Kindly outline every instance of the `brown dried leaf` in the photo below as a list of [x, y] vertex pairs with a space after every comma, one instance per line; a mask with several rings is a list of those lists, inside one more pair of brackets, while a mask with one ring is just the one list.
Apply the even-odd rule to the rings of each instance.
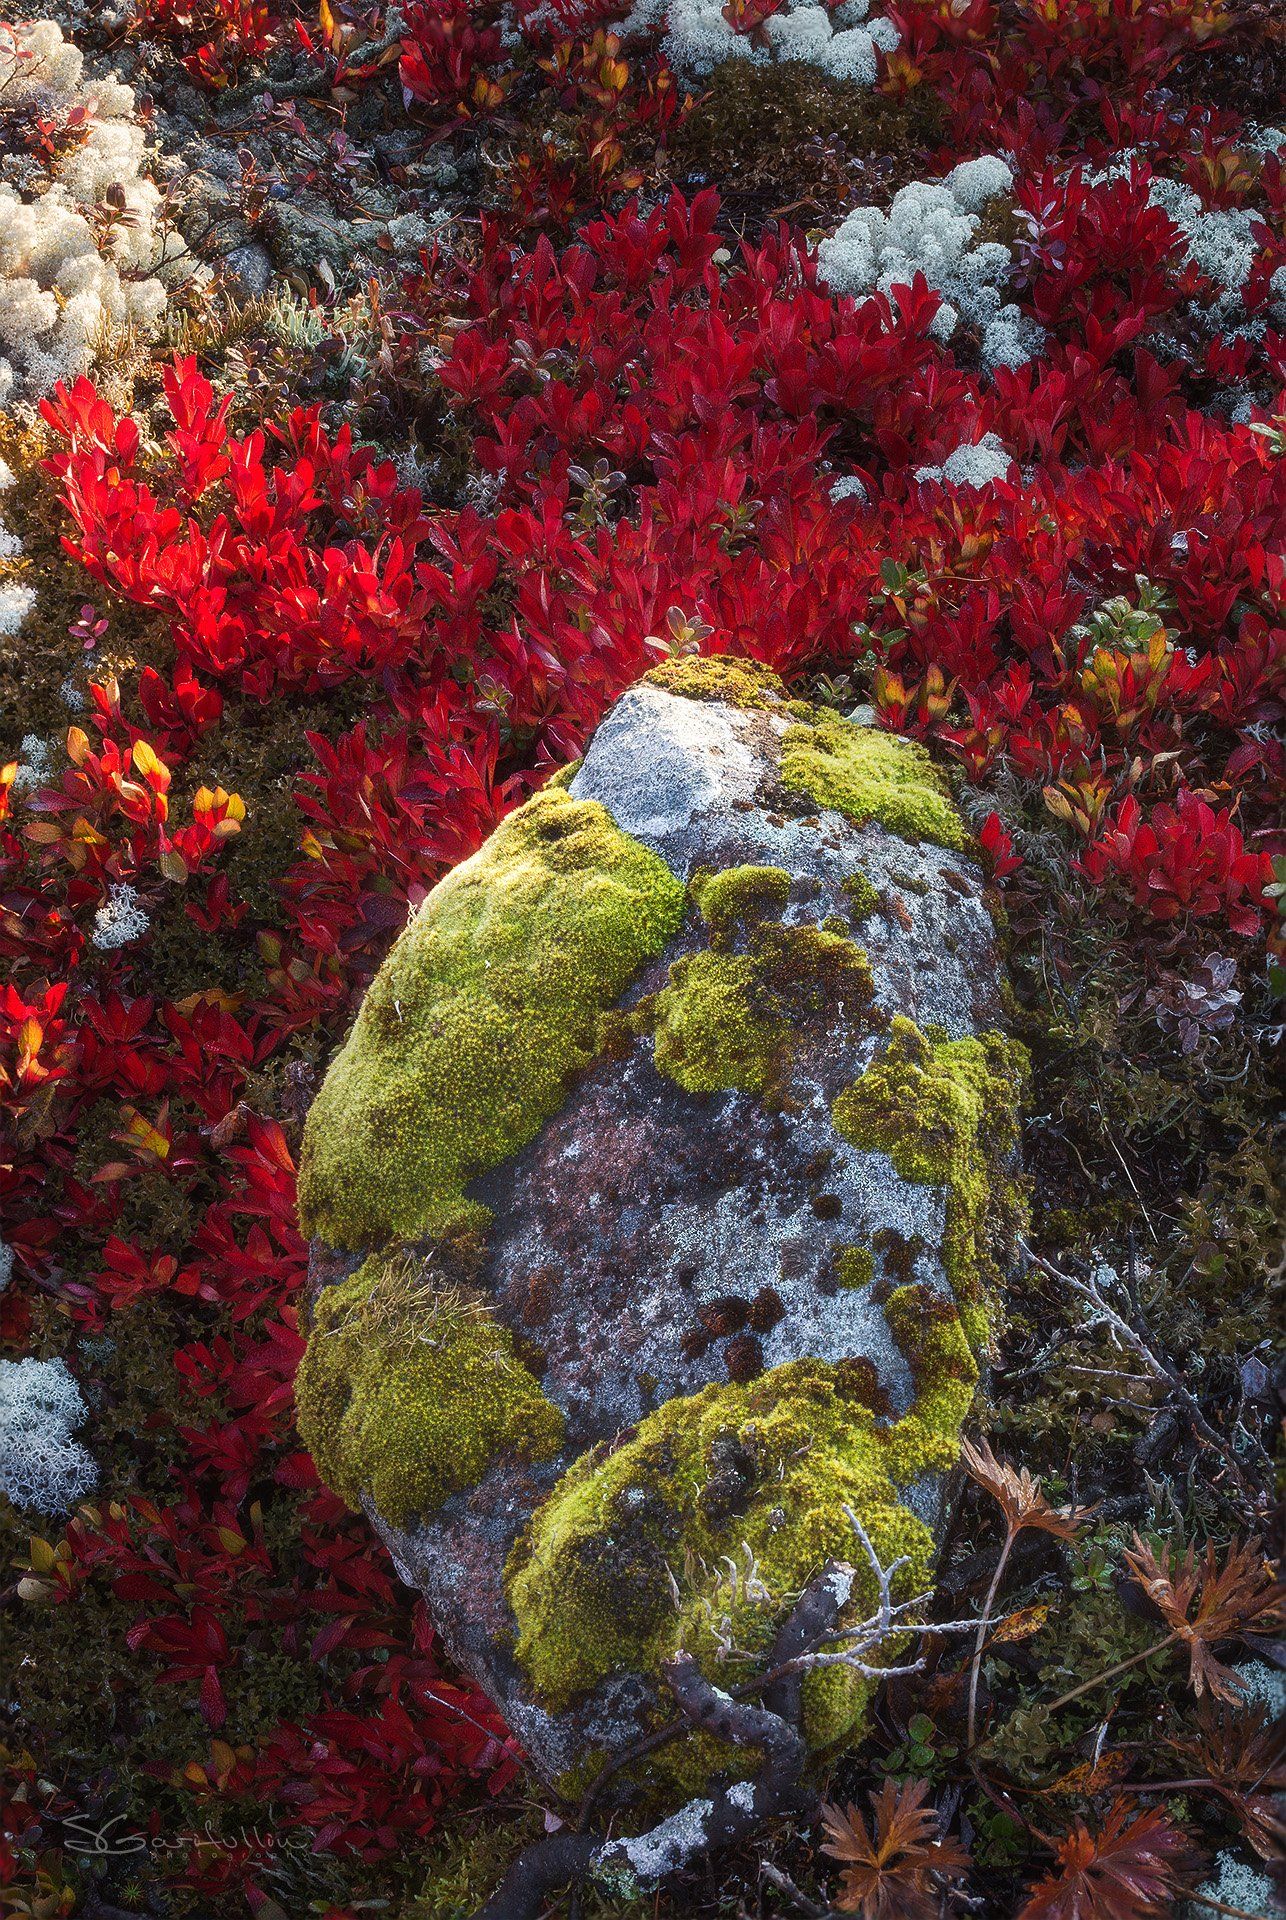
[[1018, 1470], [998, 1460], [985, 1440], [976, 1443], [965, 1440], [961, 1442], [961, 1459], [970, 1475], [997, 1500], [1011, 1529], [1035, 1528], [1066, 1540], [1074, 1539], [1080, 1527], [1097, 1509], [1093, 1507], [1075, 1507], [1053, 1508], [1042, 1493], [1040, 1484], [1025, 1467]]
[[1286, 1791], [1286, 1725], [1275, 1723], [1264, 1707], [1240, 1708], [1206, 1697], [1197, 1708], [1197, 1735], [1171, 1739], [1170, 1746], [1204, 1776], [1242, 1822], [1249, 1843], [1266, 1860], [1278, 1860], [1286, 1851], [1286, 1827], [1280, 1799]]
[[1195, 1855], [1187, 1836], [1160, 1811], [1152, 1808], [1130, 1819], [1131, 1805], [1124, 1799], [1116, 1800], [1098, 1832], [1093, 1834], [1080, 1819], [1056, 1849], [1058, 1865], [1031, 1889], [1017, 1920], [1144, 1920], [1165, 1912], [1183, 1877], [1193, 1865]]
[[1052, 1610], [1051, 1604], [1040, 1602], [1017, 1610], [1001, 1620], [989, 1639], [988, 1645], [1022, 1641], [1039, 1632], [1046, 1623]]
[[1199, 1562], [1191, 1547], [1177, 1560], [1167, 1543], [1157, 1553], [1136, 1533], [1133, 1549], [1124, 1556], [1147, 1594], [1177, 1638], [1188, 1647], [1191, 1685], [1198, 1698], [1205, 1692], [1235, 1705], [1241, 1698], [1234, 1673], [1213, 1656], [1213, 1644], [1254, 1626], [1260, 1634], [1273, 1634], [1283, 1625], [1286, 1588], [1278, 1581], [1257, 1540], [1231, 1543], [1221, 1567], [1213, 1546], [1208, 1543]]
[[856, 1806], [823, 1805], [822, 1817], [829, 1838], [822, 1851], [846, 1865], [836, 1906], [842, 1912], [859, 1914], [863, 1920], [930, 1920], [939, 1910], [930, 1875], [958, 1876], [969, 1869], [969, 1855], [957, 1842], [937, 1839], [938, 1817], [934, 1809], [924, 1805], [929, 1785], [922, 1780], [899, 1785], [887, 1779], [877, 1794], [870, 1796], [874, 1817], [874, 1837]]
[[1119, 1749], [1108, 1747], [1097, 1761], [1087, 1761], [1074, 1766], [1040, 1791], [1047, 1796], [1088, 1798], [1120, 1783], [1130, 1770], [1130, 1756]]

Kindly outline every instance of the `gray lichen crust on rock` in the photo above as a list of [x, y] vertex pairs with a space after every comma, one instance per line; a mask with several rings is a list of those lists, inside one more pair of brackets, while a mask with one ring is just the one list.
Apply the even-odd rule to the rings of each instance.
[[[300, 1197], [322, 1291], [299, 1383], [300, 1428], [335, 1485], [369, 1511], [406, 1579], [423, 1589], [451, 1650], [490, 1692], [544, 1775], [572, 1788], [656, 1722], [664, 1664], [686, 1653], [714, 1680], [730, 1650], [753, 1660], [825, 1562], [850, 1557], [852, 1510], [907, 1599], [930, 1585], [943, 1472], [954, 1463], [1021, 1210], [1012, 1171], [1025, 1057], [1001, 1028], [1000, 971], [982, 877], [944, 778], [920, 746], [790, 700], [776, 677], [748, 661], [679, 659], [659, 669], [615, 703], [574, 772], [532, 799], [433, 892], [388, 957], [308, 1119]], [[807, 1675], [801, 1725], [811, 1748], [831, 1751], [861, 1736], [870, 1684], [842, 1665]], [[651, 1786], [672, 1796], [745, 1771], [745, 1756], [703, 1734], [674, 1743], [651, 1763]], [[862, 1619], [874, 1596], [860, 1567], [845, 1618]]]

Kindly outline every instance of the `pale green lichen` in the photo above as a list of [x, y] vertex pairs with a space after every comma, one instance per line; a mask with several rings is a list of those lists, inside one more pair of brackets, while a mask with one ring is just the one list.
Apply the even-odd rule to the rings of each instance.
[[[884, 1565], [906, 1555], [894, 1584], [899, 1599], [927, 1590], [934, 1551], [933, 1532], [899, 1497], [916, 1476], [953, 1458], [978, 1371], [949, 1301], [926, 1314], [918, 1297], [894, 1311], [895, 1335], [914, 1334], [909, 1357], [919, 1396], [907, 1416], [887, 1423], [870, 1363], [794, 1360], [744, 1385], [710, 1386], [694, 1396], [667, 1401], [615, 1450], [596, 1449], [570, 1467], [514, 1546], [505, 1575], [517, 1626], [516, 1655], [538, 1696], [560, 1707], [612, 1672], [635, 1669], [656, 1675], [664, 1659], [683, 1647], [713, 1672], [721, 1643], [761, 1657], [799, 1592], [829, 1557], [858, 1563], [858, 1575], [845, 1620], [866, 1618], [876, 1598], [874, 1579], [856, 1552], [846, 1505], [858, 1515]], [[809, 1674], [804, 1687], [804, 1730], [812, 1748], [833, 1749], [852, 1741], [863, 1723], [871, 1685], [848, 1668], [836, 1667]], [[702, 1765], [729, 1760], [705, 1746]], [[690, 1765], [668, 1754], [661, 1767]]]
[[884, 1151], [904, 1179], [945, 1188], [947, 1211], [942, 1257], [972, 1343], [985, 1345], [990, 1298], [1001, 1276], [996, 1250], [1007, 1238], [1015, 1199], [1005, 1165], [1016, 1140], [1018, 1106], [1027, 1071], [1027, 1055], [1021, 1044], [995, 1033], [959, 1040], [929, 1039], [909, 1019], [895, 1015], [887, 1048], [833, 1105], [833, 1120], [843, 1137], [865, 1151]]
[[501, 825], [480, 851], [439, 883], [384, 962], [309, 1114], [300, 1171], [300, 1213], [306, 1231], [337, 1247], [356, 1249], [433, 1234], [486, 1217], [464, 1191], [469, 1180], [520, 1150], [562, 1103], [570, 1076], [595, 1058], [599, 1017], [671, 938], [685, 911], [684, 887], [659, 857], [618, 829], [603, 806], [545, 788]]
[[481, 1303], [451, 1288], [441, 1292], [418, 1278], [411, 1262], [372, 1255], [349, 1279], [324, 1289], [317, 1300], [309, 1341], [294, 1382], [299, 1430], [323, 1480], [356, 1509], [368, 1497], [385, 1520], [398, 1527], [436, 1510], [449, 1495], [477, 1484], [495, 1459], [535, 1461], [551, 1458], [563, 1440], [564, 1419], [514, 1350], [513, 1337]]
[[960, 851], [969, 843], [967, 833], [951, 801], [947, 783], [922, 746], [893, 735], [857, 725], [819, 710], [813, 720], [790, 727], [783, 738], [780, 779], [787, 790], [807, 797], [815, 806], [837, 810], [860, 826], [874, 820], [905, 840], [933, 842]]
[[866, 955], [848, 938], [809, 924], [788, 928], [768, 921], [750, 929], [745, 952], [704, 951], [677, 959], [663, 988], [640, 1005], [635, 1017], [636, 1029], [652, 1033], [656, 1068], [690, 1092], [708, 1093], [731, 1088], [757, 1094], [782, 1084], [798, 1032], [808, 1023], [839, 1018], [853, 1025], [873, 1023], [874, 985]]

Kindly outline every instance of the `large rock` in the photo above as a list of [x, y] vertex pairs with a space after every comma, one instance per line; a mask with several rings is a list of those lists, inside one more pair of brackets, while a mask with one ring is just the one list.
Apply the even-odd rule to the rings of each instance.
[[[788, 701], [774, 677], [745, 663], [677, 661], [625, 694], [599, 727], [581, 765], [532, 800], [433, 892], [381, 970], [309, 1116], [300, 1198], [320, 1290], [299, 1386], [300, 1425], [325, 1478], [371, 1514], [405, 1578], [423, 1590], [451, 1651], [494, 1697], [540, 1770], [569, 1787], [656, 1722], [659, 1662], [682, 1644], [725, 1682], [748, 1674], [792, 1600], [828, 1555], [856, 1560], [851, 1507], [909, 1596], [930, 1582], [942, 1483], [973, 1393], [1017, 1210], [1010, 1173], [1022, 1050], [1001, 1037], [1000, 969], [982, 879], [945, 782], [918, 746]], [[813, 1745], [832, 1749], [860, 1733], [869, 1688], [846, 1668], [807, 1679], [805, 1729]], [[731, 1754], [695, 1740], [652, 1763], [676, 1790], [718, 1770]], [[863, 1573], [850, 1617], [861, 1618], [874, 1589]]]

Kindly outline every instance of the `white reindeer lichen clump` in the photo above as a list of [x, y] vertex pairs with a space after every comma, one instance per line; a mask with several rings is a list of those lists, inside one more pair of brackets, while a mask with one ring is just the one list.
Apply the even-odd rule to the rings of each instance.
[[30, 402], [88, 370], [109, 327], [152, 330], [164, 314], [167, 292], [157, 271], [183, 252], [182, 241], [163, 230], [161, 192], [143, 171], [145, 136], [136, 116], [133, 90], [112, 77], [91, 81], [84, 76], [82, 55], [52, 20], [0, 25], [0, 359], [0, 409]]
[[75, 1380], [62, 1360], [42, 1361], [28, 1358], [15, 1362], [0, 1360], [0, 1490], [15, 1507], [54, 1517], [65, 1516], [93, 1488], [98, 1471], [91, 1453], [70, 1435], [86, 1417], [86, 1407]]

